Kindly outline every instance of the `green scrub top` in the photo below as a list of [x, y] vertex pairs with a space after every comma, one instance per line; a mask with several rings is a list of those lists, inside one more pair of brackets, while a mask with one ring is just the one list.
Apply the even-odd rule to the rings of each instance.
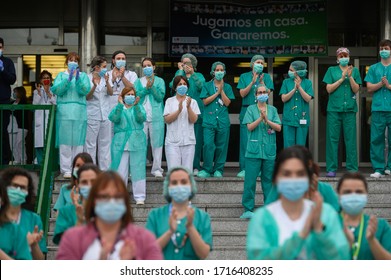
[[[274, 160], [276, 157], [276, 135], [275, 131], [271, 129], [271, 127], [262, 122], [252, 131], [248, 131], [248, 139], [246, 152], [245, 157], [250, 158], [255, 158], [269, 160]], [[248, 107], [247, 111], [243, 120], [243, 124], [248, 124], [253, 122], [260, 117], [260, 112], [257, 104], [253, 104]], [[281, 124], [281, 122], [276, 108], [271, 105], [267, 105], [267, 116], [269, 120], [277, 124]]]
[[[387, 111], [387, 112], [391, 111], [391, 91], [384, 86], [379, 89], [373, 93], [372, 104], [371, 110], [374, 111]], [[373, 84], [380, 82], [382, 77], [385, 75], [389, 82], [391, 82], [391, 65], [385, 66], [379, 61], [377, 64], [371, 65], [364, 80], [364, 81], [369, 82]]]
[[72, 203], [71, 205], [67, 205], [59, 209], [58, 216], [56, 220], [53, 238], [53, 242], [58, 245], [64, 232], [70, 228], [75, 226], [77, 222], [76, 208]]
[[[40, 216], [33, 212], [25, 209], [21, 209], [21, 215], [19, 225], [24, 235], [27, 236], [28, 232], [32, 233], [34, 231], [34, 227], [37, 226], [39, 231], [44, 229], [43, 228], [42, 221]], [[40, 249], [42, 253], [47, 253], [46, 236], [44, 235], [40, 241], [39, 244]]]
[[15, 224], [10, 222], [5, 222], [7, 223], [0, 224], [0, 249], [10, 257], [17, 260], [31, 260], [32, 258], [26, 235], [24, 234], [19, 226]]
[[[318, 189], [319, 193], [323, 196], [324, 202], [328, 203], [330, 205], [338, 212], [340, 211], [339, 199], [337, 193], [336, 193], [331, 185], [327, 183], [319, 181], [318, 184]], [[275, 185], [270, 191], [265, 202], [265, 206], [276, 201], [279, 199], [279, 195], [277, 191], [277, 187]]]
[[[284, 103], [283, 111], [282, 124], [297, 127], [308, 127], [310, 124], [310, 120], [309, 103], [304, 100], [299, 90], [296, 90], [292, 97], [288, 101]], [[284, 80], [280, 91], [280, 95], [287, 94], [295, 87], [294, 79], [289, 78]], [[312, 82], [308, 79], [304, 78], [301, 83], [301, 86], [305, 92], [313, 98], [314, 95]], [[306, 124], [300, 124], [301, 119], [307, 120]]]
[[[158, 238], [170, 229], [169, 228], [170, 204], [169, 204], [162, 207], [153, 209], [149, 214], [146, 225], [146, 228], [154, 234]], [[210, 217], [209, 214], [201, 210], [194, 206], [192, 206], [195, 210], [193, 222], [203, 241], [210, 246], [210, 250], [212, 251], [213, 245], [213, 241]], [[163, 250], [164, 258], [167, 260], [197, 260], [199, 259], [194, 250], [189, 237], [188, 237], [183, 247], [176, 252], [172, 238]], [[186, 226], [187, 217], [183, 217], [178, 225], [176, 233], [176, 240], [178, 247], [180, 247], [184, 236], [186, 232]]]
[[169, 86], [172, 90], [173, 86], [173, 81], [176, 76], [181, 76], [186, 77], [189, 83], [189, 86], [187, 94], [189, 96], [197, 102], [199, 108], [201, 113], [198, 118], [202, 117], [204, 109], [204, 105], [202, 100], [200, 96], [205, 80], [204, 76], [200, 73], [199, 72], [195, 72], [194, 74], [189, 77], [187, 77], [185, 71], [183, 70], [177, 70], [173, 79], [170, 83]]
[[[347, 77], [342, 83], [333, 93], [329, 94], [329, 99], [327, 109], [327, 111], [332, 112], [357, 112], [356, 94], [354, 94], [351, 88], [350, 83]], [[339, 65], [335, 66], [329, 67], [324, 77], [323, 82], [327, 84], [332, 84], [339, 80], [342, 75], [342, 71]], [[352, 76], [356, 83], [360, 85], [362, 84], [362, 82], [358, 68], [353, 67]]]
[[65, 184], [61, 186], [60, 192], [58, 197], [53, 208], [56, 212], [57, 211], [62, 207], [66, 206], [67, 205], [73, 205], [73, 203], [71, 197], [71, 192], [72, 188], [69, 188], [70, 184]]
[[[220, 104], [219, 100], [221, 100], [221, 104], [223, 102], [220, 96], [218, 96], [210, 103], [204, 107], [203, 123], [203, 127], [216, 128], [226, 128], [230, 126], [230, 122], [229, 118], [228, 107]], [[200, 97], [202, 100], [216, 93], [216, 89], [214, 83], [214, 79], [204, 84]], [[232, 88], [228, 83], [224, 83], [224, 91], [226, 95], [230, 100], [234, 100], [235, 98]]]
[[279, 238], [280, 234], [278, 225], [272, 214], [267, 207], [261, 207], [255, 212], [249, 223], [246, 246], [249, 260], [293, 260], [299, 258], [302, 249], [305, 249], [307, 259], [330, 260], [340, 260], [349, 259], [349, 245], [338, 219], [338, 214], [329, 204], [323, 203], [321, 215], [321, 221], [325, 226], [324, 231], [319, 233], [312, 231], [305, 240], [301, 238], [298, 232], [294, 232], [290, 238], [286, 240], [281, 246], [279, 243]]
[[[237, 87], [238, 90], [243, 89], [247, 87], [252, 81], [253, 77], [253, 72], [251, 71], [241, 74], [239, 80]], [[254, 84], [249, 92], [242, 100], [242, 106], [246, 106], [254, 104], [256, 100], [255, 93], [256, 88], [256, 84]], [[274, 86], [271, 77], [268, 73], [263, 73], [264, 75], [263, 80], [265, 84], [266, 87], [272, 91], [274, 90]]]
[[[391, 252], [391, 229], [390, 225], [386, 220], [379, 218], [378, 221], [378, 228], [375, 235], [376, 238], [383, 247], [389, 252]], [[369, 220], [370, 220], [370, 216], [364, 213], [364, 224], [361, 244], [357, 259], [360, 260], [373, 260], [375, 259], [372, 253], [367, 239], [366, 238], [366, 232]], [[358, 238], [360, 229], [360, 224], [354, 229], [354, 234], [355, 242], [358, 242]], [[342, 224], [344, 223], [340, 215], [340, 220]], [[352, 250], [351, 255], [353, 259], [353, 252]]]

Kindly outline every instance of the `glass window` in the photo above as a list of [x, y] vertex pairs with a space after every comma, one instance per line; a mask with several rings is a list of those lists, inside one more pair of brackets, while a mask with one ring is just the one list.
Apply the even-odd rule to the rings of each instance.
[[7, 45], [58, 45], [58, 32], [59, 32], [58, 28], [16, 28], [14, 29], [1, 29], [1, 35]]

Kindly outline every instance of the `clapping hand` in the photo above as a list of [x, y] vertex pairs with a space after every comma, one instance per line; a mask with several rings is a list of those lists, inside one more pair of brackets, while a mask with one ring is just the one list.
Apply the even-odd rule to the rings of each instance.
[[347, 73], [348, 77], [351, 77], [352, 76], [353, 66], [349, 65], [351, 66], [348, 66]]
[[176, 232], [177, 228], [177, 212], [175, 208], [173, 206], [171, 214], [169, 218], [169, 227], [171, 232], [174, 233]]
[[29, 246], [31, 246], [39, 243], [43, 236], [43, 231], [38, 229], [38, 228], [37, 224], [34, 228], [34, 231], [32, 233], [30, 232], [27, 233], [27, 238]]
[[375, 237], [375, 235], [377, 231], [378, 226], [378, 222], [377, 218], [373, 215], [371, 215], [368, 224], [366, 232], [366, 237], [368, 241], [372, 241]]
[[134, 260], [136, 256], [136, 245], [134, 241], [129, 239], [125, 239], [124, 242], [124, 244], [120, 250], [119, 255], [121, 260]]
[[189, 108], [191, 104], [191, 99], [192, 101], [191, 97], [187, 96], [186, 99], [186, 107]]
[[193, 208], [189, 206], [187, 210], [187, 217], [186, 228], [188, 229], [193, 226], [194, 214], [195, 213], [194, 208]]

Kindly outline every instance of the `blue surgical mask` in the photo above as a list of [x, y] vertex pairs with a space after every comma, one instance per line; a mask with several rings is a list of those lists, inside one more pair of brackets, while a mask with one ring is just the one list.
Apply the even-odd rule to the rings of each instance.
[[104, 77], [107, 72], [107, 68], [102, 68], [99, 73], [100, 78], [101, 77]]
[[264, 67], [263, 65], [259, 63], [255, 63], [253, 66], [253, 69], [255, 73], [259, 74], [263, 72], [263, 67]]
[[68, 64], [68, 69], [71, 70], [76, 70], [74, 69], [78, 68], [78, 63], [73, 61], [69, 61]]
[[297, 70], [296, 73], [297, 73], [299, 77], [304, 78], [306, 75], [307, 74], [307, 70]]
[[342, 57], [344, 58], [340, 58], [338, 61], [341, 66], [347, 66], [350, 60], [350, 58], [348, 57]]
[[179, 85], [176, 90], [178, 94], [182, 96], [186, 94], [188, 90], [188, 89], [187, 85]]
[[277, 191], [283, 196], [290, 201], [296, 201], [303, 197], [304, 195], [308, 190], [309, 186], [309, 182], [308, 178], [302, 177], [300, 178], [287, 178], [278, 180], [277, 185]]
[[289, 78], [293, 79], [294, 77], [295, 79], [295, 72], [294, 71], [290, 71], [289, 69], [288, 74]]
[[135, 101], [135, 96], [133, 95], [126, 95], [124, 98], [124, 102], [128, 105], [133, 105]]
[[148, 77], [152, 76], [153, 72], [153, 67], [149, 66], [145, 67], [144, 66], [143, 71], [144, 75]]
[[91, 187], [88, 185], [83, 185], [79, 187], [79, 190], [80, 194], [85, 200], [89, 198], [88, 197], [90, 192]]
[[367, 203], [367, 196], [368, 195], [364, 194], [350, 193], [352, 194], [345, 194], [340, 196], [340, 203], [343, 210], [343, 211], [349, 215], [356, 215], [360, 214]]
[[261, 94], [257, 96], [257, 101], [263, 103], [264, 103], [268, 100], [269, 96], [268, 94]]
[[28, 194], [26, 191], [22, 190], [18, 187], [9, 186], [7, 189], [7, 192], [11, 205], [16, 206], [18, 206], [24, 203]]
[[191, 194], [191, 186], [189, 185], [179, 185], [177, 186], [169, 187], [168, 192], [169, 190], [169, 195], [174, 201], [178, 203], [182, 203], [188, 200]]
[[119, 69], [126, 66], [126, 61], [124, 60], [116, 60], [116, 68]]
[[78, 167], [74, 167], [73, 171], [73, 175], [77, 180], [78, 176], [77, 173], [79, 168]]
[[217, 81], [218, 79], [218, 81], [222, 80], [225, 75], [225, 71], [217, 71], [216, 73], [215, 71], [215, 77]]
[[390, 50], [381, 50], [379, 53], [381, 58], [384, 59], [388, 59], [390, 56]]
[[102, 220], [107, 223], [111, 224], [119, 221], [123, 216], [126, 212], [126, 208], [124, 199], [111, 199], [107, 201], [98, 201], [96, 202], [94, 210], [96, 215]]

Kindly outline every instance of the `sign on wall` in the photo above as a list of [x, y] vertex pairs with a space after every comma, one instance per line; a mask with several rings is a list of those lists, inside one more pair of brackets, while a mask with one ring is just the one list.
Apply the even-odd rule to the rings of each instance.
[[190, 52], [200, 57], [244, 57], [259, 54], [266, 56], [321, 56], [327, 54], [327, 21], [325, 1], [275, 2], [249, 6], [238, 4], [215, 2], [187, 2], [172, 0], [170, 14], [170, 56], [179, 56], [184, 53]]

